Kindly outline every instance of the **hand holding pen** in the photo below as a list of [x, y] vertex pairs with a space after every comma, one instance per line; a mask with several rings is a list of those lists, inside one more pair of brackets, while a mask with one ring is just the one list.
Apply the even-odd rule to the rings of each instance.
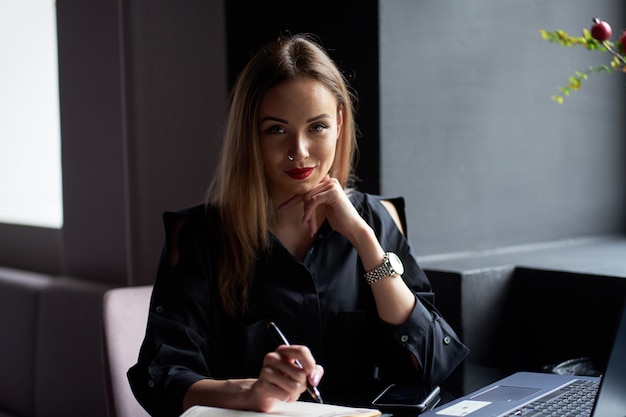
[[[272, 334], [276, 340], [278, 344], [290, 346], [290, 344], [284, 335], [278, 327], [273, 321], [268, 324], [268, 329]], [[320, 393], [317, 387], [311, 385], [307, 377], [307, 391], [311, 396], [315, 400], [321, 404], [323, 403]], [[296, 358], [295, 363], [300, 369], [304, 369], [302, 365]]]

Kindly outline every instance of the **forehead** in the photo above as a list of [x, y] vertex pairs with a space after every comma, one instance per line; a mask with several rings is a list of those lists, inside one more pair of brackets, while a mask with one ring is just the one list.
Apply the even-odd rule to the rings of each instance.
[[312, 78], [305, 77], [292, 80], [283, 81], [265, 92], [261, 100], [259, 110], [260, 116], [265, 116], [270, 115], [274, 112], [288, 113], [307, 113], [328, 112], [337, 108], [337, 100], [328, 87], [322, 83]]

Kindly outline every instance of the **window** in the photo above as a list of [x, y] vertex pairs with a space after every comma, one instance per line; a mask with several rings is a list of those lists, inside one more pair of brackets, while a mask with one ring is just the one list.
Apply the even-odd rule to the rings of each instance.
[[63, 221], [62, 197], [60, 129], [56, 21], [56, 4], [54, 0], [0, 1], [0, 55], [2, 59], [0, 70], [0, 150], [0, 222], [56, 228], [61, 228]]

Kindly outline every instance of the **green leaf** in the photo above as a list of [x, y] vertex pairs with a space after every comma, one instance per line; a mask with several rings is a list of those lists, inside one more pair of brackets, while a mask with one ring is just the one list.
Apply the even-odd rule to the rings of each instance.
[[587, 40], [596, 40], [591, 36], [591, 32], [586, 28], [583, 28], [582, 34], [583, 32], [583, 38], [585, 38]]
[[560, 104], [563, 104], [564, 101], [562, 96], [553, 96], [550, 98]]
[[581, 79], [586, 80], [588, 79], [588, 74], [583, 72], [576, 71], [576, 76]]
[[572, 90], [576, 91], [580, 89], [581, 85], [582, 84], [580, 79], [576, 77], [570, 77], [569, 79], [570, 83], [568, 85]]
[[626, 74], [626, 62], [625, 49], [620, 42], [615, 43], [609, 40], [602, 42], [593, 38], [589, 29], [583, 27], [582, 36], [571, 36], [562, 30], [551, 31], [540, 29], [540, 34], [543, 40], [566, 47], [581, 46], [590, 51], [597, 51], [611, 54], [611, 60], [607, 65], [603, 64], [596, 67], [590, 66], [585, 72], [576, 71], [574, 76], [570, 77], [565, 87], [559, 86], [560, 95], [551, 96], [551, 98], [561, 104], [563, 103], [563, 96], [568, 96], [581, 88], [583, 80], [588, 80], [591, 73], [593, 72], [610, 74], [619, 69]]

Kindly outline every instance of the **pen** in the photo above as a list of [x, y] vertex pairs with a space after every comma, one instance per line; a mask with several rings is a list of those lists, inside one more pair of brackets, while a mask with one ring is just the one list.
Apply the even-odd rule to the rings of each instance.
[[[278, 343], [290, 346], [290, 344], [284, 335], [278, 327], [274, 322], [269, 322], [267, 326], [269, 331], [270, 331]], [[321, 395], [318, 389], [310, 384], [307, 379], [307, 391], [311, 396], [315, 400], [321, 404], [323, 404], [323, 399], [322, 401]], [[302, 365], [296, 358], [295, 363], [299, 368], [303, 369]]]

